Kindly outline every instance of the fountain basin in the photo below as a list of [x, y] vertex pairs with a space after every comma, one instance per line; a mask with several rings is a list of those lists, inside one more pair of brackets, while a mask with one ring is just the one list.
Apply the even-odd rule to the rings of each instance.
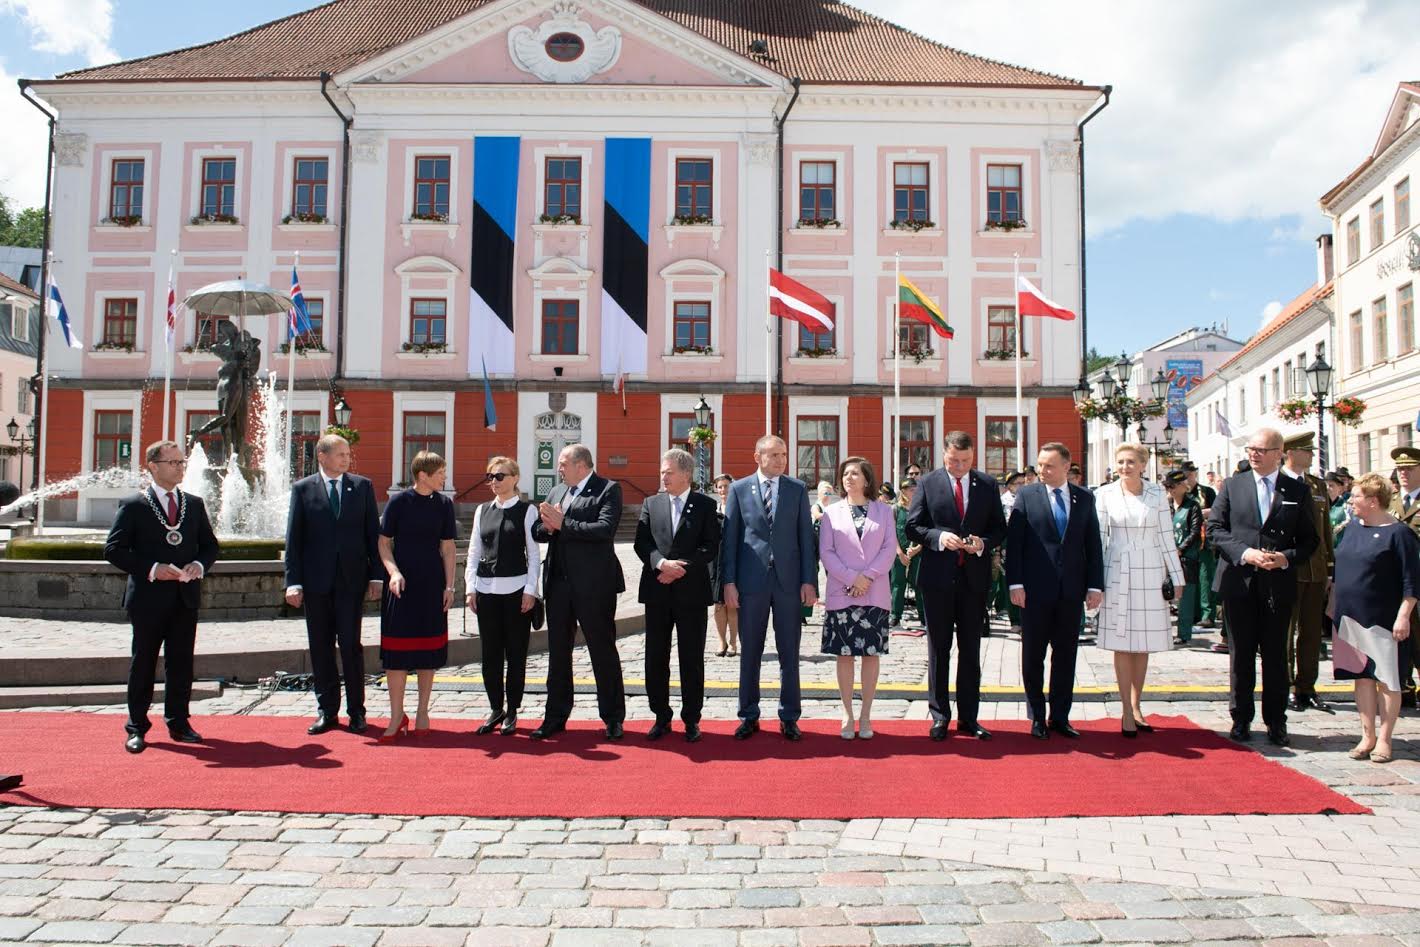
[[[128, 576], [101, 558], [103, 546], [99, 544], [99, 559], [38, 559], [8, 558], [0, 561], [0, 616], [60, 620], [127, 621], [122, 602]], [[268, 620], [300, 614], [284, 604], [284, 564], [280, 559], [258, 560], [219, 560], [202, 583], [201, 614], [205, 619], [244, 620]]]
[[[105, 537], [70, 536], [58, 537], [17, 537], [6, 545], [5, 558], [11, 560], [38, 560], [63, 561], [104, 560]], [[239, 560], [279, 561], [284, 553], [285, 540], [258, 538], [225, 538], [219, 540], [219, 562]]]

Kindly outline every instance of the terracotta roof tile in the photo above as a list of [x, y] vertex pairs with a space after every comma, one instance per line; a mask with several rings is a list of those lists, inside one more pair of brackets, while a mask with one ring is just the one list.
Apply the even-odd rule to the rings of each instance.
[[37, 293], [24, 284], [10, 278], [4, 274], [0, 272], [0, 294], [21, 294], [36, 302], [40, 301]]
[[[975, 56], [935, 42], [837, 0], [636, 0], [640, 5], [786, 77], [797, 76], [807, 83], [884, 83], [1085, 88], [1079, 81]], [[496, 0], [334, 0], [328, 3], [204, 45], [62, 74], [57, 79], [68, 81], [159, 81], [316, 79], [322, 71], [337, 73], [489, 4]], [[753, 57], [749, 47], [758, 38], [768, 42], [768, 57]]]
[[1215, 373], [1222, 370], [1244, 356], [1316, 303], [1331, 295], [1334, 281], [1330, 281], [1319, 287], [1314, 284], [1292, 300], [1239, 350], [1215, 369]]

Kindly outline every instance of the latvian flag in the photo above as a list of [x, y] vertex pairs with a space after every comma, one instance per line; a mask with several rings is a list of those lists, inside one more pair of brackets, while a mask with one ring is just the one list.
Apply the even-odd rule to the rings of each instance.
[[1041, 316], [1070, 321], [1075, 319], [1075, 313], [1045, 297], [1025, 276], [1018, 276], [1017, 295], [1018, 312], [1020, 316]]
[[832, 302], [817, 292], [777, 270], [770, 268], [769, 289], [770, 313], [775, 316], [798, 322], [817, 333], [831, 332], [834, 328], [835, 307]]
[[898, 302], [901, 317], [924, 323], [930, 326], [937, 335], [947, 339], [954, 338], [954, 330], [948, 323], [945, 316], [937, 305], [904, 276], [898, 275]]
[[601, 375], [612, 375], [614, 389], [624, 394], [625, 379], [628, 374], [644, 374], [647, 369], [647, 321], [649, 282], [649, 255], [648, 242], [650, 222], [651, 142], [649, 138], [606, 138], [605, 146], [604, 226], [601, 313]]
[[510, 374], [514, 371], [514, 316], [513, 297], [518, 180], [521, 142], [519, 138], [479, 136], [474, 139], [474, 164], [471, 279], [468, 366], [470, 377], [476, 372]]

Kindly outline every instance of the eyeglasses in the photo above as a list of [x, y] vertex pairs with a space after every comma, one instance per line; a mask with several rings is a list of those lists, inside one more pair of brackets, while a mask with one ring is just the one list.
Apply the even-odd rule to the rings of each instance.
[[189, 463], [187, 459], [178, 459], [176, 460], [161, 460], [153, 461], [153, 463], [174, 465], [179, 466], [185, 466]]
[[497, 472], [499, 473], [490, 473], [486, 474], [484, 482], [496, 481], [501, 483], [504, 479], [513, 477], [513, 474], [509, 473]]
[[1276, 451], [1280, 451], [1280, 448], [1270, 447], [1264, 448], [1248, 446], [1244, 449], [1251, 454], [1259, 454], [1264, 455]]

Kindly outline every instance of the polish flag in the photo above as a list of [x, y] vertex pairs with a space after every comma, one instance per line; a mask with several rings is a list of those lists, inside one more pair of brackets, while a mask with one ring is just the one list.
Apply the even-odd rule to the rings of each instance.
[[1025, 277], [1019, 275], [1017, 289], [1017, 303], [1020, 316], [1042, 316], [1071, 321], [1076, 318], [1075, 313], [1047, 298]]
[[834, 327], [834, 304], [817, 292], [777, 270], [770, 268], [770, 314], [798, 322], [817, 332], [831, 331]]

